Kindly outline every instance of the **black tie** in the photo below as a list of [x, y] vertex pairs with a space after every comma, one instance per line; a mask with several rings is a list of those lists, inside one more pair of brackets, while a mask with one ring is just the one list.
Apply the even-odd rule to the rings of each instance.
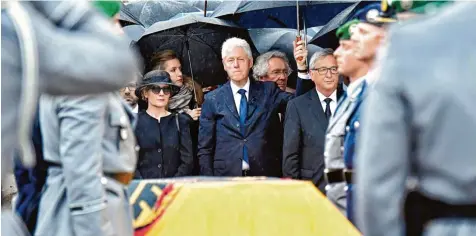
[[330, 107], [330, 103], [332, 100], [331, 98], [328, 98], [324, 99], [324, 100], [326, 104], [325, 113], [327, 120], [329, 120], [332, 114], [331, 113]]

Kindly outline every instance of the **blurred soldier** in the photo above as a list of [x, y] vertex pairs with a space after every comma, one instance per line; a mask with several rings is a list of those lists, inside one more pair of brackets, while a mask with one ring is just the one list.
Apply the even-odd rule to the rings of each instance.
[[[12, 170], [11, 159], [16, 148], [20, 149], [21, 156], [24, 164], [30, 167], [34, 165], [35, 160], [30, 142], [33, 117], [36, 111], [37, 99], [40, 93], [63, 94], [75, 94], [94, 93], [117, 90], [125, 84], [138, 68], [136, 58], [129, 49], [127, 40], [120, 38], [111, 30], [110, 23], [98, 14], [82, 1], [36, 1], [32, 2], [16, 1], [10, 1], [1, 3], [2, 11], [2, 67], [2, 148], [2, 180]], [[21, 227], [14, 226], [13, 218], [9, 216], [2, 209], [2, 235], [15, 235], [22, 234]]]
[[[393, 29], [390, 34], [386, 58], [382, 63], [382, 73], [369, 96], [367, 105], [363, 115], [366, 124], [362, 129], [356, 166], [358, 173], [356, 182], [359, 186], [356, 191], [357, 215], [356, 219], [364, 235], [473, 235], [476, 230], [476, 144], [476, 113], [474, 107], [474, 99], [476, 98], [475, 61], [476, 50], [473, 46], [476, 41], [476, 33], [473, 29], [476, 21], [476, 4], [469, 2], [451, 5], [438, 14], [420, 17]], [[408, 190], [405, 183], [410, 176], [416, 176], [417, 182], [414, 191], [404, 198]], [[412, 210], [410, 215], [402, 210]]]
[[[49, 164], [47, 179], [41, 198], [35, 235], [41, 236], [70, 235], [133, 235], [131, 210], [125, 188], [132, 178], [137, 159], [135, 145], [135, 140], [131, 125], [135, 119], [131, 109], [121, 98], [118, 92], [97, 95], [77, 96], [60, 96], [42, 95], [40, 106], [40, 122], [43, 138], [44, 158]], [[97, 1], [93, 3], [107, 16], [113, 18], [119, 11], [120, 3], [116, 1]]]
[[[353, 221], [352, 202], [352, 185], [354, 152], [356, 140], [356, 136], [360, 125], [360, 109], [366, 95], [368, 72], [373, 62], [378, 47], [383, 37], [384, 30], [381, 28], [386, 21], [378, 18], [379, 14], [380, 4], [372, 4], [360, 10], [353, 16], [353, 20], [345, 24], [337, 30], [337, 35], [340, 40], [340, 45], [335, 54], [339, 65], [339, 71], [341, 74], [349, 77], [350, 83], [346, 92], [328, 126], [326, 138], [325, 153], [324, 152], [326, 166], [325, 173], [328, 184], [326, 188], [328, 197], [342, 212], [346, 211], [346, 215], [351, 222]], [[351, 40], [351, 34], [357, 33], [359, 24], [362, 32], [361, 41]]]

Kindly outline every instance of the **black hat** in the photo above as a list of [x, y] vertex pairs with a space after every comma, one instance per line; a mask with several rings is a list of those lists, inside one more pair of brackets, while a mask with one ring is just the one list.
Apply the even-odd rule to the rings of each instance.
[[135, 93], [138, 98], [141, 99], [141, 94], [143, 89], [148, 86], [153, 85], [166, 85], [170, 86], [172, 91], [171, 93], [171, 97], [175, 95], [175, 94], [179, 92], [179, 87], [173, 84], [170, 78], [170, 76], [168, 72], [159, 70], [155, 70], [148, 72], [138, 84]]

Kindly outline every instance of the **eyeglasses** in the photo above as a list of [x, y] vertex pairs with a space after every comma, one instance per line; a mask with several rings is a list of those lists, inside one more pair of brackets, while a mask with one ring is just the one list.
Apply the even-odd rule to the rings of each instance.
[[313, 71], [317, 71], [319, 75], [326, 75], [330, 70], [331, 74], [337, 74], [338, 72], [338, 67], [334, 66], [335, 67], [328, 67], [330, 68], [325, 67], [321, 67], [316, 69], [310, 69]]
[[127, 86], [120, 89], [121, 92], [125, 91], [127, 89], [130, 91], [135, 91], [136, 90], [136, 86], [134, 85], [129, 85], [131, 86]]
[[171, 87], [167, 86], [163, 87], [158, 86], [154, 86], [149, 88], [154, 94], [160, 94], [161, 91], [163, 91], [164, 95], [170, 95], [172, 91]]
[[280, 76], [278, 75], [283, 75], [287, 77], [288, 76], [291, 74], [291, 71], [285, 70], [278, 70], [274, 71], [271, 71], [273, 72], [269, 73], [270, 76], [275, 77]]

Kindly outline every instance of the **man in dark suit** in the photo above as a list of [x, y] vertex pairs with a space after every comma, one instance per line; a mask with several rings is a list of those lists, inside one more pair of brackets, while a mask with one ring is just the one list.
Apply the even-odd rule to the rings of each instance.
[[314, 54], [310, 61], [310, 76], [315, 85], [315, 88], [288, 103], [285, 120], [283, 154], [283, 176], [298, 179], [311, 180], [324, 194], [325, 182], [323, 173], [324, 167], [324, 148], [326, 131], [329, 119], [336, 109], [338, 99], [343, 91], [337, 89], [339, 80], [336, 59], [334, 58], [332, 49], [325, 49]]
[[222, 49], [223, 66], [229, 77], [229, 82], [217, 89], [207, 94], [202, 109], [200, 119], [198, 153], [201, 175], [218, 176], [281, 176], [281, 157], [278, 144], [280, 140], [272, 135], [275, 128], [271, 118], [278, 117], [278, 112], [284, 112], [287, 102], [294, 96], [278, 88], [275, 83], [271, 82], [252, 81], [248, 76], [253, 63], [250, 47], [246, 41], [236, 38], [231, 38], [224, 42]]

